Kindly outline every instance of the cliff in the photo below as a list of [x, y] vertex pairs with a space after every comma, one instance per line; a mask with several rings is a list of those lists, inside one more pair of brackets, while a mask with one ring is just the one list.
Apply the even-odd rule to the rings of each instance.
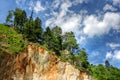
[[91, 76], [86, 72], [80, 71], [79, 70], [74, 68], [74, 66], [73, 66], [67, 62], [64, 62], [62, 61], [55, 55], [54, 54], [47, 51], [41, 47], [37, 47], [33, 45], [28, 45], [26, 50], [15, 57], [15, 59], [11, 54], [10, 56], [7, 52], [3, 52], [7, 55], [3, 56], [2, 55], [2, 60], [3, 59], [0, 64], [0, 80], [91, 80]]

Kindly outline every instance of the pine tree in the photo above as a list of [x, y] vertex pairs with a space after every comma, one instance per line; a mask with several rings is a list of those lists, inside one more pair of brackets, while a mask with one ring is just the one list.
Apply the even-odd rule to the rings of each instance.
[[23, 27], [25, 23], [27, 20], [27, 16], [25, 11], [19, 8], [16, 8], [14, 12], [14, 23], [15, 29], [18, 31], [16, 32], [23, 33]]
[[35, 20], [34, 27], [34, 32], [36, 41], [40, 41], [41, 45], [43, 41], [43, 32], [41, 20], [40, 20], [38, 16]]

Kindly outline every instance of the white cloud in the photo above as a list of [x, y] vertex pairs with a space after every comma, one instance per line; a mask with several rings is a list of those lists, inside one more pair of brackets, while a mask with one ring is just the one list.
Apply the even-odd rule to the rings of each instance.
[[119, 6], [120, 8], [120, 0], [111, 0], [113, 1], [113, 5]]
[[112, 58], [113, 56], [111, 52], [107, 52], [106, 55], [106, 59]]
[[93, 51], [90, 56], [91, 57], [95, 57], [100, 55], [101, 54], [97, 51]]
[[109, 10], [112, 11], [116, 11], [117, 9], [112, 6], [113, 5], [106, 4], [103, 9], [105, 11]]
[[77, 43], [81, 43], [86, 41], [86, 38], [82, 36], [81, 36], [79, 40], [76, 41], [80, 41]]
[[86, 3], [90, 1], [88, 0], [74, 0], [73, 2], [73, 6], [74, 5], [80, 4], [84, 2]]
[[114, 43], [107, 43], [106, 45], [113, 49], [118, 48], [116, 47], [120, 47], [120, 44]]
[[21, 0], [16, 0], [16, 4], [19, 4]]
[[104, 14], [103, 19], [104, 20], [99, 20], [99, 16], [92, 15], [88, 16], [85, 18], [83, 23], [85, 27], [84, 26], [83, 32], [90, 37], [99, 36], [103, 34], [105, 34], [109, 32], [111, 28], [112, 29], [115, 29], [116, 30], [120, 28], [119, 24], [120, 26], [120, 13], [119, 13], [108, 12]]
[[54, 9], [59, 7], [62, 0], [55, 0], [52, 4], [52, 6]]
[[106, 59], [119, 60], [120, 60], [120, 50], [116, 50], [112, 53], [113, 52], [107, 52], [106, 55]]
[[[72, 5], [73, 3], [68, 0], [64, 1], [60, 4], [58, 5], [60, 5], [59, 12], [54, 12], [56, 11], [52, 10], [52, 17], [47, 20], [46, 22], [46, 26], [55, 27], [57, 25], [62, 28], [64, 34], [64, 32], [72, 31], [76, 33], [78, 32], [79, 34], [78, 30], [79, 32], [79, 28], [81, 20], [81, 15], [79, 14], [77, 14], [73, 12], [70, 10], [69, 9]], [[58, 2], [60, 2], [59, 0]]]
[[41, 4], [41, 2], [39, 1], [37, 1], [35, 7], [34, 6], [34, 10], [37, 14], [39, 11], [44, 11], [45, 9]]
[[118, 59], [120, 60], [120, 50], [116, 50], [115, 52], [114, 50], [114, 54], [113, 58]]
[[16, 0], [17, 7], [18, 5], [20, 8], [24, 8], [24, 9], [26, 8], [22, 6], [25, 6], [26, 0]]
[[27, 0], [16, 0], [16, 4], [19, 5], [22, 3], [23, 3]]

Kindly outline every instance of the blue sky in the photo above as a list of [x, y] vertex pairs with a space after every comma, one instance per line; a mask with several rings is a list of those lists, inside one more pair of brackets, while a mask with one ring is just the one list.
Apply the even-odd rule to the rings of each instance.
[[110, 64], [112, 65], [120, 68], [120, 0], [0, 0], [0, 23], [4, 23], [5, 21], [6, 15], [7, 15], [9, 10], [13, 10], [18, 7], [19, 8], [26, 10], [29, 18], [32, 8], [34, 11], [34, 17], [38, 16], [41, 18], [42, 22], [42, 24], [44, 28], [48, 26], [52, 28], [56, 26], [57, 25], [61, 27], [63, 31], [63, 34], [68, 31], [73, 31], [75, 34], [79, 44], [80, 44], [81, 49], [82, 47], [86, 48], [86, 50], [89, 56], [88, 55], [88, 60], [89, 60], [91, 64], [96, 64], [94, 65], [100, 64], [104, 64], [105, 59], [109, 60]]

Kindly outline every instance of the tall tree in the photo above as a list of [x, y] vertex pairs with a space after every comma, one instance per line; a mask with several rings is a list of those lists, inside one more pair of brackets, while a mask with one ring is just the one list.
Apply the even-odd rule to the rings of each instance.
[[40, 41], [40, 43], [42, 43], [43, 37], [43, 32], [41, 20], [40, 20], [38, 16], [35, 20], [34, 27], [34, 32], [36, 41]]
[[53, 28], [52, 31], [54, 35], [54, 47], [57, 48], [55, 49], [59, 51], [62, 50], [62, 29], [59, 27], [57, 26]]
[[33, 41], [34, 43], [35, 39], [35, 32], [34, 25], [35, 23], [33, 19], [33, 12], [31, 12], [31, 14], [28, 20], [25, 22], [24, 27], [24, 32], [25, 36], [29, 41]]
[[16, 26], [16, 29], [19, 33], [23, 33], [23, 28], [24, 24], [27, 20], [26, 12], [23, 10], [19, 8], [16, 8], [14, 12], [14, 26]]
[[60, 55], [60, 50], [62, 50], [62, 29], [59, 27], [57, 26], [52, 29], [53, 35], [53, 40], [52, 38], [53, 43], [53, 47], [54, 51], [58, 54], [56, 55]]
[[66, 49], [72, 52], [76, 49], [78, 48], [77, 40], [76, 40], [73, 32], [66, 32], [63, 36], [62, 41], [62, 45], [63, 49]]
[[48, 48], [52, 48], [52, 44], [53, 34], [49, 27], [47, 27], [45, 32], [44, 33], [44, 44], [46, 44]]

